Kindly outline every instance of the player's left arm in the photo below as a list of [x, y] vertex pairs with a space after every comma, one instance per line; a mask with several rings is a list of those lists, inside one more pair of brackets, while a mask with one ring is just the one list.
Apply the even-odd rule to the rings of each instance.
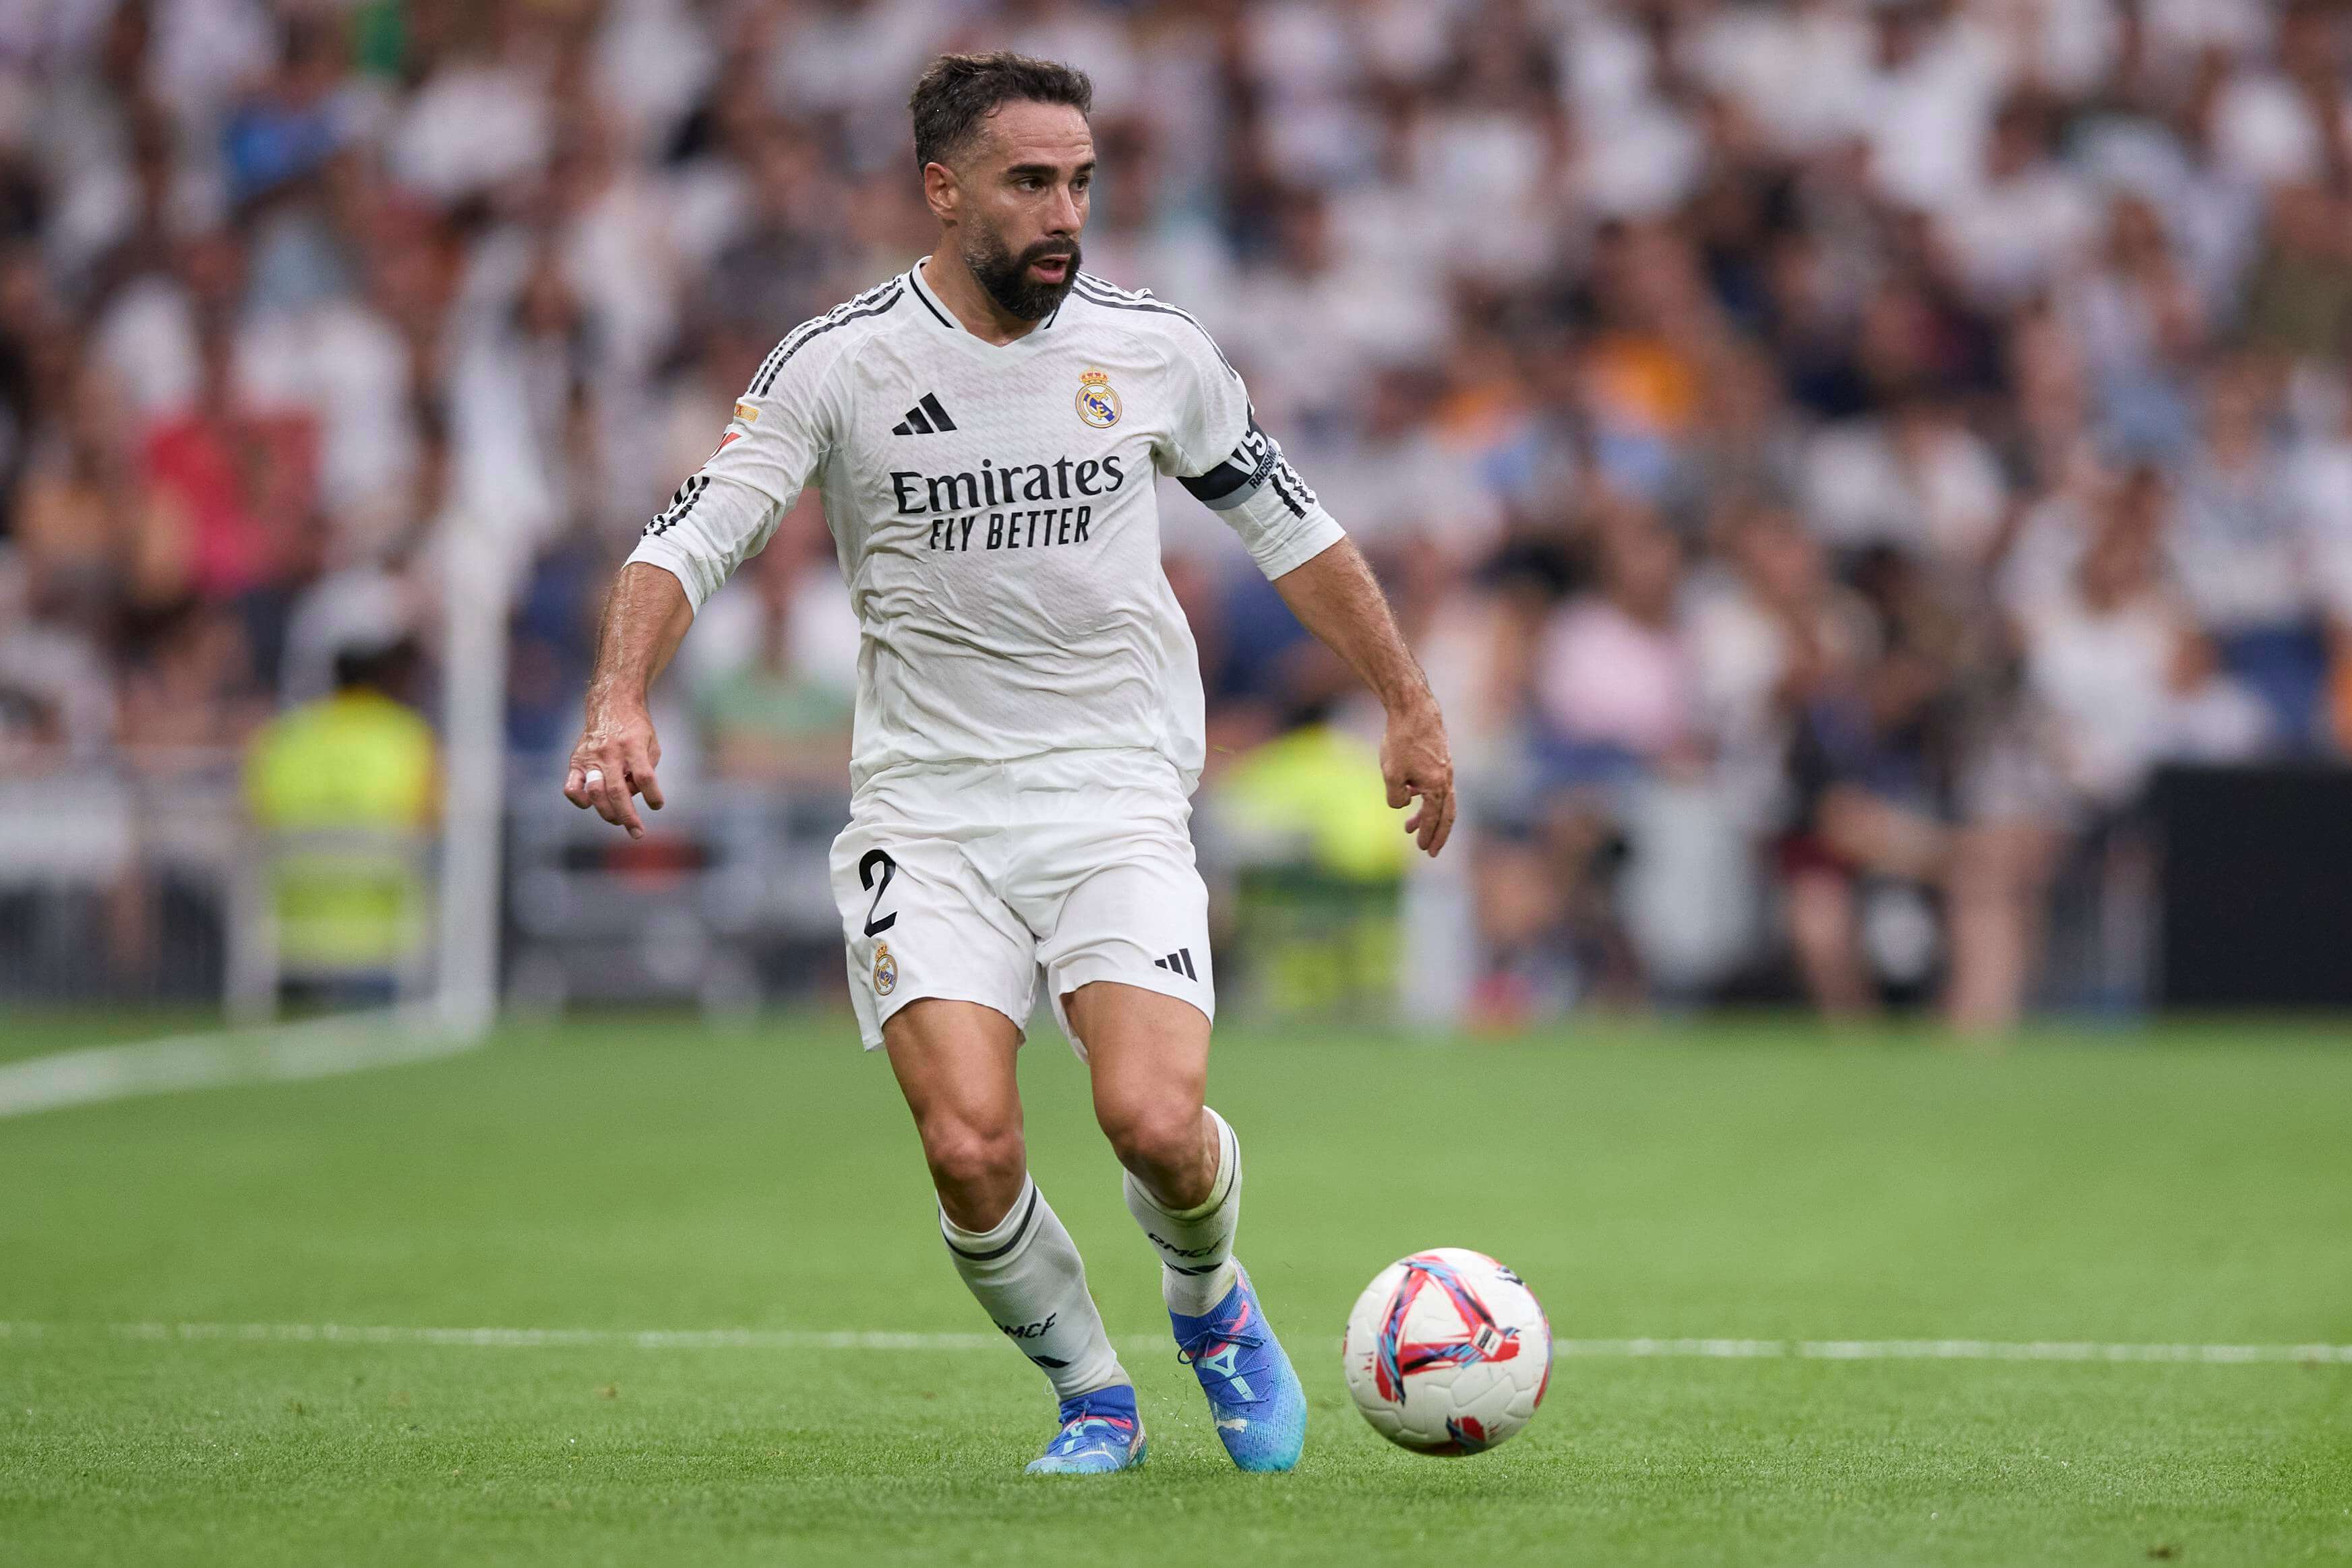
[[1202, 331], [1175, 333], [1177, 383], [1181, 397], [1166, 460], [1186, 490], [1227, 522], [1305, 626], [1349, 664], [1381, 700], [1388, 716], [1381, 760], [1391, 806], [1401, 808], [1418, 799], [1420, 807], [1405, 825], [1423, 851], [1434, 857], [1449, 837], [1455, 813], [1452, 763], [1441, 713], [1425, 677], [1402, 639], [1380, 586], [1360, 553], [1284, 455], [1280, 445], [1259, 426], [1239, 376]]
[[1404, 825], [1424, 852], [1434, 857], [1448, 840], [1455, 814], [1453, 770], [1442, 714], [1425, 676], [1401, 635], [1379, 584], [1359, 549], [1343, 536], [1299, 566], [1275, 579], [1273, 584], [1302, 624], [1359, 674], [1379, 697], [1388, 715], [1380, 760], [1391, 805], [1399, 808], [1418, 798], [1421, 807]]

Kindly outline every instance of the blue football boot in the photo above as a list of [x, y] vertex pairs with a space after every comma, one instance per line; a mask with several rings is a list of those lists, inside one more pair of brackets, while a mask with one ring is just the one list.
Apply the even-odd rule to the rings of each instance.
[[1196, 1317], [1170, 1313], [1181, 1359], [1192, 1366], [1208, 1399], [1218, 1435], [1235, 1465], [1244, 1471], [1286, 1472], [1296, 1467], [1303, 1447], [1307, 1412], [1303, 1386], [1267, 1322], [1247, 1272], [1236, 1263], [1237, 1284], [1207, 1315]]
[[1104, 1474], [1142, 1465], [1146, 1456], [1146, 1439], [1139, 1415], [1134, 1388], [1118, 1384], [1066, 1400], [1060, 1406], [1061, 1428], [1040, 1457], [1025, 1468], [1030, 1474]]

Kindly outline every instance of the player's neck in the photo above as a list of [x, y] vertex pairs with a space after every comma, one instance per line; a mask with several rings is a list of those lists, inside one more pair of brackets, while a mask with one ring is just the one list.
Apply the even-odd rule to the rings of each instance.
[[1002, 347], [1028, 335], [1040, 322], [1006, 313], [950, 247], [943, 242], [920, 267], [925, 283], [967, 331], [986, 342]]

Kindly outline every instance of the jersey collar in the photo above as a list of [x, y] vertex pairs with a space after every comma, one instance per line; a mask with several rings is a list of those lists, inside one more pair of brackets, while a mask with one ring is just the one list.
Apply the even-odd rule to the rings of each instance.
[[930, 258], [928, 255], [911, 267], [906, 276], [910, 290], [930, 322], [931, 330], [950, 336], [984, 355], [1000, 356], [1013, 355], [1033, 351], [1055, 324], [1068, 297], [1032, 331], [1008, 344], [991, 344], [967, 331], [923, 279], [923, 267]]

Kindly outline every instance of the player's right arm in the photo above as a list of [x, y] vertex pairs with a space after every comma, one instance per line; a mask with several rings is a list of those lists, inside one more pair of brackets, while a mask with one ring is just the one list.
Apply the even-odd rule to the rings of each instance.
[[587, 691], [583, 733], [572, 754], [563, 794], [576, 806], [594, 809], [607, 822], [625, 827], [634, 839], [644, 832], [632, 796], [641, 794], [649, 808], [658, 810], [665, 803], [656, 776], [661, 749], [647, 707], [650, 686], [674, 655], [695, 615], [680, 578], [658, 566], [634, 561], [624, 565], [607, 597], [598, 636], [596, 657]]
[[743, 563], [761, 549], [819, 465], [833, 425], [824, 385], [839, 348], [804, 327], [780, 344], [735, 409], [719, 447], [650, 523], [606, 598], [586, 700], [583, 735], [572, 755], [564, 787], [566, 799], [642, 838], [644, 830], [633, 796], [656, 811], [665, 804], [656, 775], [661, 748], [649, 712], [650, 687], [672, 658], [702, 604]]

